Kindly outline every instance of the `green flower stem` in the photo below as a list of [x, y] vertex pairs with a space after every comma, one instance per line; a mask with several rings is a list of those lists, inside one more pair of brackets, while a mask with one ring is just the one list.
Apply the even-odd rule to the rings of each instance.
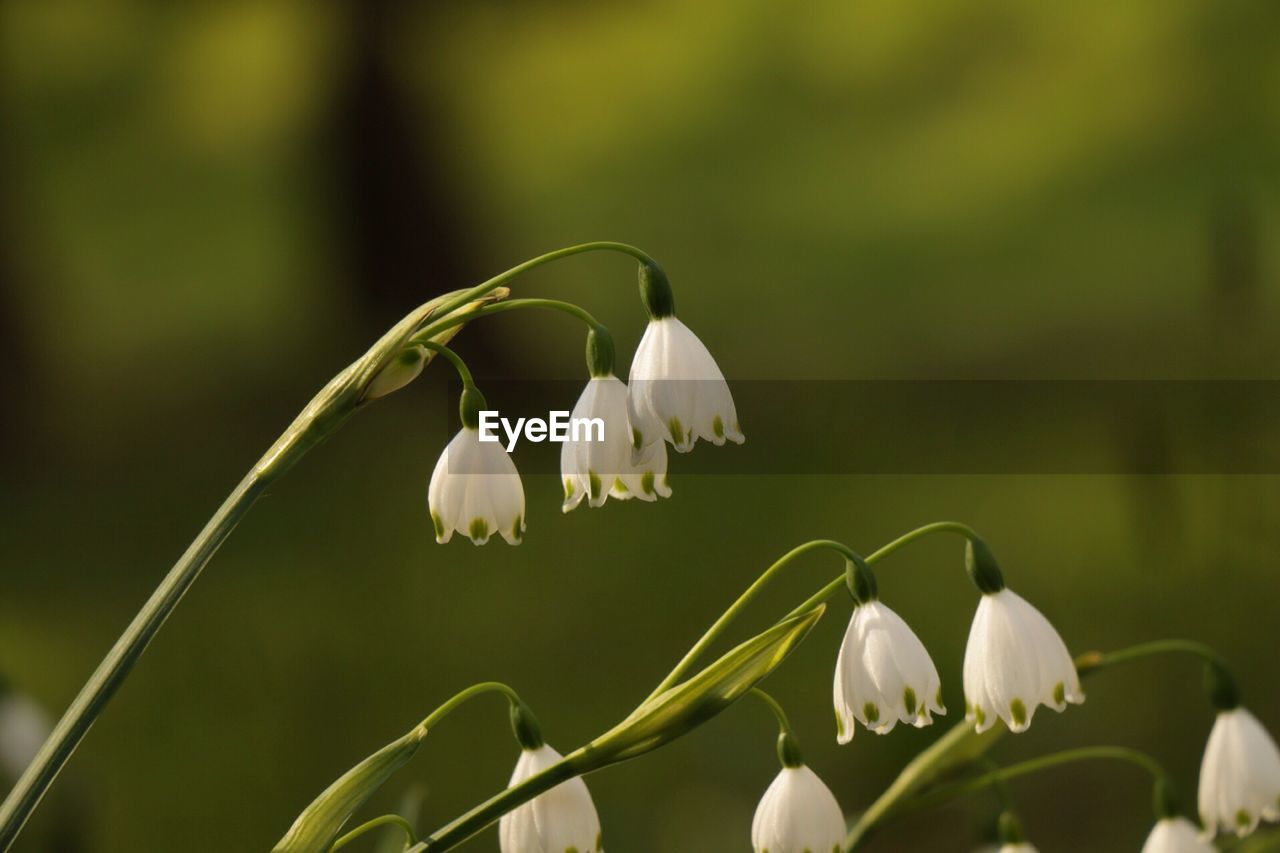
[[517, 309], [538, 308], [558, 311], [576, 317], [593, 329], [605, 328], [592, 314], [575, 304], [567, 301], [543, 298], [521, 298], [491, 304], [466, 312], [457, 314], [425, 328], [409, 341], [410, 345], [416, 344], [420, 339], [425, 340], [449, 328], [491, 315]]
[[627, 244], [611, 241], [594, 241], [563, 248], [547, 253], [526, 261], [464, 292], [454, 299], [445, 303], [436, 314], [442, 316], [450, 313], [468, 302], [482, 297], [524, 273], [543, 265], [570, 256], [596, 251], [610, 251], [629, 255], [639, 261], [643, 266], [658, 268], [656, 261], [650, 256], [638, 248]]
[[503, 694], [509, 701], [512, 707], [523, 707], [524, 703], [516, 692], [508, 686], [500, 682], [492, 681], [478, 683], [470, 686], [459, 692], [439, 706], [420, 723], [421, 727], [429, 731], [450, 713], [465, 702], [479, 695], [490, 692], [497, 692]]
[[441, 355], [449, 361], [459, 375], [464, 388], [475, 388], [475, 384], [471, 373], [462, 358], [453, 350], [448, 347], [426, 339], [416, 344]]
[[[727, 627], [758, 595], [764, 587], [792, 561], [810, 551], [821, 549], [833, 550], [849, 559], [858, 555], [847, 546], [837, 541], [824, 539], [807, 542], [786, 553], [760, 575], [712, 625], [647, 698], [652, 698], [675, 683], [707, 648], [719, 638]], [[956, 533], [968, 539], [978, 538], [976, 532], [966, 525], [956, 522], [942, 521], [928, 524], [908, 532], [883, 546], [864, 559], [867, 564], [873, 564], [921, 538], [940, 532]], [[783, 618], [788, 619], [811, 610], [828, 599], [845, 586], [845, 573], [843, 572]]]
[[930, 808], [996, 784], [1005, 783], [1014, 779], [1071, 763], [1088, 760], [1119, 760], [1138, 766], [1147, 771], [1157, 784], [1163, 784], [1168, 776], [1159, 763], [1147, 754], [1127, 747], [1113, 746], [1093, 746], [1067, 750], [1043, 756], [986, 773], [974, 778], [943, 786], [913, 800], [903, 804], [886, 815], [886, 819], [894, 819], [905, 814]]
[[[847, 557], [854, 553], [846, 546], [834, 540], [812, 540], [796, 547], [782, 556], [763, 572], [713, 624], [689, 650], [671, 671], [654, 689], [641, 704], [649, 701], [678, 682], [698, 658], [724, 631], [727, 627], [752, 601], [771, 580], [797, 558], [809, 552], [822, 549], [832, 550]], [[829, 593], [820, 599], [811, 599], [813, 607], [829, 596]], [[797, 608], [791, 615], [798, 615], [805, 609]], [[839, 580], [843, 584], [843, 573]]]
[[408, 853], [422, 853], [426, 851], [444, 851], [463, 842], [488, 826], [503, 815], [543, 793], [570, 779], [582, 774], [586, 768], [578, 766], [585, 754], [580, 749], [514, 787], [509, 788], [477, 806], [410, 848]]
[[1225, 660], [1213, 649], [1205, 644], [1191, 640], [1176, 638], [1145, 642], [1111, 652], [1092, 652], [1081, 655], [1077, 660], [1077, 668], [1081, 675], [1154, 655], [1174, 653], [1187, 654], [1200, 658], [1207, 664], [1219, 667], [1224, 670], [1228, 669]]
[[748, 693], [758, 699], [768, 707], [776, 719], [779, 726], [780, 733], [785, 734], [791, 733], [792, 729], [786, 714], [781, 705], [769, 694], [765, 691], [757, 687], [753, 687]]
[[397, 826], [403, 830], [407, 838], [407, 846], [416, 843], [416, 836], [412, 825], [404, 818], [395, 814], [388, 814], [373, 819], [354, 829], [337, 839], [331, 847], [329, 851], [336, 851], [353, 841], [367, 832], [382, 826], [391, 825]]

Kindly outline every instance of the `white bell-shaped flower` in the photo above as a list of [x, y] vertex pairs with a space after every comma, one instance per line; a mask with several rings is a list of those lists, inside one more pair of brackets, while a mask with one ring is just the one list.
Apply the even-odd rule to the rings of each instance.
[[1216, 853], [1216, 848], [1203, 840], [1197, 827], [1184, 817], [1165, 817], [1158, 821], [1146, 839], [1141, 853]]
[[972, 624], [964, 657], [963, 676], [967, 720], [974, 722], [979, 733], [989, 729], [997, 718], [1004, 720], [1011, 732], [1022, 732], [1028, 728], [1037, 707], [1042, 704], [1062, 712], [1068, 703], [1079, 704], [1085, 700], [1074, 663], [1063, 641], [1049, 621], [1034, 607], [1009, 588], [983, 594]]
[[922, 728], [932, 722], [932, 713], [944, 714], [939, 677], [935, 665], [918, 637], [898, 614], [878, 600], [872, 599], [855, 607], [838, 655], [834, 681], [834, 696], [838, 742], [847, 744], [854, 736], [855, 720], [878, 734], [889, 733], [899, 721]]
[[450, 442], [438, 460], [430, 480], [428, 501], [438, 543], [447, 543], [455, 531], [462, 531], [477, 545], [485, 544], [492, 534], [498, 533], [510, 544], [520, 544], [525, 530], [525, 500], [521, 477], [500, 441], [481, 441], [478, 429], [464, 426]]
[[1198, 795], [1199, 812], [1207, 833], [1216, 833], [1218, 829], [1231, 830], [1242, 836], [1254, 831], [1261, 819], [1271, 821], [1280, 820], [1280, 753], [1274, 740], [1253, 714], [1240, 706], [1219, 712], [1211, 732], [1201, 765]]
[[[581, 777], [575, 777], [530, 800], [503, 816], [499, 823], [500, 850], [504, 853], [597, 853], [603, 850], [600, 822], [588, 789]], [[544, 744], [538, 748], [523, 750], [512, 775], [509, 787], [513, 787], [561, 760], [562, 756], [550, 746]]]
[[648, 502], [671, 495], [667, 479], [667, 457], [665, 444], [657, 442], [633, 455], [633, 434], [628, 409], [628, 388], [622, 381], [610, 374], [591, 377], [571, 413], [569, 436], [561, 447], [561, 469], [565, 495], [563, 508], [566, 513], [586, 499], [593, 508], [603, 505], [609, 495], [624, 500], [635, 497]]
[[758, 805], [752, 824], [752, 844], [756, 853], [838, 853], [845, 834], [844, 814], [832, 792], [810, 768], [802, 764], [794, 767], [784, 767], [769, 786]]
[[639, 436], [637, 443], [641, 448], [665, 438], [680, 452], [690, 451], [698, 437], [721, 446], [728, 440], [741, 444], [745, 439], [740, 428], [732, 396], [719, 367], [703, 343], [673, 314], [650, 320], [632, 361], [629, 379], [632, 424]]

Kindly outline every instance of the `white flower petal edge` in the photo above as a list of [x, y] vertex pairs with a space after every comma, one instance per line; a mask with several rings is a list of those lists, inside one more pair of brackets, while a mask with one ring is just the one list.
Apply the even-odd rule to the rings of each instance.
[[1201, 766], [1198, 795], [1199, 812], [1207, 834], [1212, 836], [1219, 828], [1242, 836], [1252, 832], [1262, 818], [1271, 821], [1280, 820], [1280, 750], [1271, 736], [1253, 714], [1241, 707], [1219, 712], [1209, 737]]
[[671, 493], [667, 480], [667, 459], [665, 445], [658, 441], [639, 454], [633, 454], [633, 435], [628, 408], [628, 390], [626, 385], [613, 375], [592, 378], [582, 392], [571, 414], [571, 421], [598, 419], [603, 425], [603, 440], [590, 440], [600, 438], [599, 432], [580, 426], [576, 439], [572, 431], [561, 447], [561, 471], [565, 494], [563, 509], [567, 513], [586, 499], [593, 508], [603, 505], [609, 495], [624, 500], [636, 497], [645, 501], [654, 501], [659, 497], [669, 497]]
[[918, 637], [898, 614], [877, 599], [855, 607], [837, 658], [833, 689], [838, 743], [848, 743], [854, 735], [855, 721], [880, 734], [887, 734], [899, 722], [921, 727], [932, 723], [932, 713], [946, 714], [941, 699], [940, 681], [935, 665]]
[[493, 533], [498, 533], [510, 544], [520, 544], [525, 530], [525, 499], [521, 479], [509, 455], [499, 442], [480, 442], [477, 429], [463, 427], [451, 441], [439, 458], [430, 480], [428, 501], [438, 543], [448, 543], [455, 531], [461, 531], [477, 545], [485, 544]]
[[975, 723], [978, 733], [988, 729], [1001, 718], [1013, 733], [1028, 729], [1037, 707], [1043, 704], [1057, 711], [1063, 711], [1068, 703], [1079, 704], [1085, 701], [1074, 662], [1059, 634], [1039, 611], [1009, 588], [984, 594], [977, 608], [967, 643], [963, 668], [963, 683], [966, 700], [966, 719]]
[[1200, 836], [1198, 828], [1184, 817], [1162, 818], [1158, 821], [1145, 841], [1141, 853], [1216, 853], [1216, 848], [1204, 841]]
[[[538, 796], [503, 816], [499, 823], [500, 853], [599, 853], [603, 851], [600, 822], [588, 790], [581, 777], [575, 777]], [[555, 750], [545, 744], [537, 749], [523, 751], [516, 765], [508, 787], [513, 787], [559, 761], [563, 757]]]
[[755, 813], [752, 826], [752, 843], [755, 853], [837, 853], [845, 835], [845, 823], [843, 813], [832, 792], [808, 766], [782, 768], [765, 792]]
[[1040, 853], [1032, 844], [1023, 842], [1014, 844], [1005, 844], [999, 848], [999, 853]]
[[692, 331], [673, 315], [650, 321], [633, 358], [629, 378], [632, 424], [641, 437], [637, 443], [642, 448], [665, 438], [680, 452], [690, 451], [699, 437], [721, 446], [728, 440], [740, 444], [745, 441], [730, 391], [718, 366], [705, 346]]

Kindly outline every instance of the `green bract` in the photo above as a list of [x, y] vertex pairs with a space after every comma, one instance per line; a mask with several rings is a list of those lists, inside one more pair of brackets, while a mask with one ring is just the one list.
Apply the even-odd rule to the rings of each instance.
[[694, 676], [648, 700], [616, 727], [593, 741], [572, 757], [576, 766], [594, 769], [643, 754], [676, 739], [722, 711], [774, 670], [806, 635], [822, 616], [826, 605], [820, 605], [811, 610], [785, 620], [735, 648]]
[[303, 810], [287, 833], [274, 847], [272, 853], [311, 853], [328, 850], [346, 822], [390, 776], [403, 766], [414, 756], [427, 733], [425, 726], [418, 727], [374, 753], [356, 765], [333, 783]]

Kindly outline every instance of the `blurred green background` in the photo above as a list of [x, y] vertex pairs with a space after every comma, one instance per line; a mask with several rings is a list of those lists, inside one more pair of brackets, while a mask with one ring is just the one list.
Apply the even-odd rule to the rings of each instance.
[[[0, 673], [58, 713], [218, 502], [318, 387], [414, 305], [562, 244], [608, 238], [642, 245], [668, 268], [685, 318], [735, 378], [1276, 378], [1280, 210], [1280, 5], [1264, 2], [928, 2], [358, 3], [0, 2], [0, 341], [8, 387], [0, 428]], [[529, 535], [521, 548], [433, 543], [425, 484], [447, 435], [446, 371], [439, 368], [356, 419], [271, 491], [218, 555], [84, 743], [18, 849], [72, 851], [266, 850], [332, 778], [473, 680], [510, 680], [541, 715], [550, 742], [566, 751], [623, 717], [711, 620], [772, 558], [808, 537], [835, 536], [865, 550], [929, 519], [963, 519], [987, 535], [1015, 586], [1053, 619], [1076, 651], [1177, 634], [1208, 640], [1236, 663], [1249, 706], [1280, 732], [1277, 639], [1280, 482], [1275, 477], [683, 476], [673, 456], [671, 501], [562, 514], [555, 476], [526, 476]], [[668, 749], [589, 779], [611, 851], [745, 851], [753, 806], [776, 770], [771, 719], [745, 703]], [[1171, 659], [1097, 678], [1086, 704], [999, 745], [1002, 762], [1077, 743], [1123, 743], [1153, 752], [1191, 793], [1210, 719], [1193, 663]], [[809, 759], [851, 813], [862, 809], [943, 726], [834, 745], [829, 678], [849, 605], [841, 601], [769, 686], [790, 710]], [[1016, 786], [1029, 836], [1045, 851], [1137, 849], [1149, 827], [1147, 780], [1123, 767], [1081, 766]], [[391, 808], [407, 786], [427, 786], [422, 829], [433, 828], [504, 785], [517, 753], [496, 699], [452, 716], [367, 814]], [[955, 541], [916, 546], [883, 570], [880, 588], [934, 652], [954, 722], [972, 598]], [[581, 331], [561, 316], [501, 316], [467, 329], [456, 343], [481, 376], [571, 379], [581, 375]], [[520, 281], [517, 293], [575, 299], [610, 324], [628, 353], [644, 328], [629, 261], [598, 255], [565, 261]], [[997, 806], [979, 795], [930, 819], [887, 830], [868, 850], [966, 849]], [[815, 558], [751, 615], [764, 625], [839, 568]], [[496, 850], [492, 830], [464, 849]], [[764, 413], [740, 411], [747, 438]]]

